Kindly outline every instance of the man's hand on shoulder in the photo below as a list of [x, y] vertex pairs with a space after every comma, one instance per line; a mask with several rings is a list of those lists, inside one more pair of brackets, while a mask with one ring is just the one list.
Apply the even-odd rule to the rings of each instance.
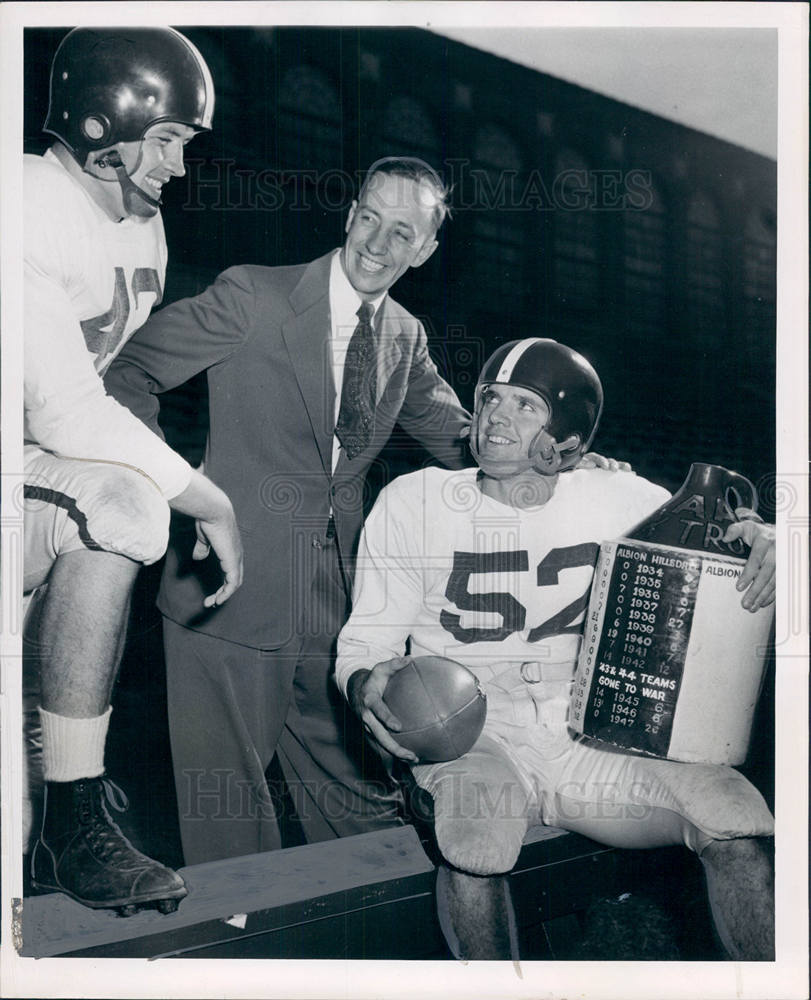
[[347, 698], [353, 709], [362, 721], [369, 737], [383, 749], [394, 756], [408, 763], [415, 763], [419, 760], [416, 755], [396, 742], [392, 735], [401, 729], [400, 721], [388, 708], [383, 700], [383, 694], [392, 675], [407, 665], [409, 657], [397, 657], [390, 660], [379, 663], [370, 671], [365, 669], [357, 670], [350, 676], [347, 686]]
[[232, 596], [241, 585], [243, 574], [243, 548], [232, 505], [223, 491], [198, 471], [194, 471], [189, 484], [183, 492], [169, 502], [172, 508], [194, 518], [197, 537], [192, 556], [196, 560], [206, 559], [212, 548], [219, 561], [223, 576], [223, 583], [217, 591], [204, 599], [204, 606], [210, 608], [222, 604]]
[[591, 452], [584, 454], [576, 467], [581, 469], [598, 468], [610, 471], [619, 471], [633, 473], [631, 465], [627, 462], [605, 457], [597, 453]]
[[751, 551], [736, 586], [739, 592], [744, 592], [741, 603], [749, 611], [754, 612], [773, 603], [775, 599], [776, 578], [775, 529], [773, 525], [764, 523], [755, 512], [747, 508], [739, 507], [734, 511], [739, 520], [728, 527], [723, 537], [723, 542], [730, 542], [740, 538], [750, 547]]

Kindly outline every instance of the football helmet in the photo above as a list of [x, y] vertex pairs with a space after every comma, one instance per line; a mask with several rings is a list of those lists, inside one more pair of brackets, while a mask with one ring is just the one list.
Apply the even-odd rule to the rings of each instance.
[[[506, 343], [498, 348], [485, 363], [476, 386], [474, 412], [470, 435], [470, 447], [475, 459], [484, 472], [494, 478], [507, 478], [532, 468], [543, 475], [552, 475], [573, 467], [588, 449], [596, 431], [603, 407], [603, 390], [596, 371], [584, 357], [572, 349], [551, 339], [541, 338], [527, 338]], [[543, 399], [550, 412], [549, 420], [532, 441], [525, 459], [500, 461], [483, 458], [478, 452], [478, 430], [484, 390], [494, 383], [514, 386], [531, 390]]]
[[89, 152], [105, 150], [120, 142], [132, 142], [142, 139], [147, 129], [158, 122], [173, 121], [204, 132], [211, 129], [214, 104], [214, 85], [207, 64], [195, 46], [176, 30], [168, 27], [142, 28], [82, 28], [71, 30], [59, 45], [51, 67], [49, 108], [43, 130], [61, 140], [83, 168]]

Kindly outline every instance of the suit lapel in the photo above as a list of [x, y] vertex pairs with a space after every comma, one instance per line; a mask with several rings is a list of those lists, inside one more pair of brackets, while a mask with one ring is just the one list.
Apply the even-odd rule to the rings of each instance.
[[[334, 426], [335, 391], [331, 363], [329, 299], [329, 275], [332, 253], [309, 263], [289, 298], [293, 313], [282, 323], [282, 333], [325, 471], [331, 475]], [[397, 309], [386, 297], [375, 320], [375, 334], [377, 354], [376, 406], [380, 401], [388, 382], [402, 356], [402, 338], [407, 331]]]
[[331, 253], [308, 265], [300, 281], [289, 297], [294, 314], [282, 323], [282, 333], [301, 394], [303, 398], [324, 469], [330, 475], [332, 468], [332, 441], [334, 429], [335, 392], [332, 375], [329, 339], [330, 326], [329, 305], [329, 272]]

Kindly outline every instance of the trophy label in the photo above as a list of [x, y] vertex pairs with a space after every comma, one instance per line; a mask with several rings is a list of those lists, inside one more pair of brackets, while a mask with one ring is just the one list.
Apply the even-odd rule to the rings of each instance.
[[743, 567], [743, 560], [625, 539], [603, 543], [592, 589], [570, 708], [570, 726], [578, 733], [628, 751], [664, 758], [695, 761], [739, 757], [746, 749], [749, 722], [756, 700], [771, 612], [753, 616], [742, 610], [735, 585]]

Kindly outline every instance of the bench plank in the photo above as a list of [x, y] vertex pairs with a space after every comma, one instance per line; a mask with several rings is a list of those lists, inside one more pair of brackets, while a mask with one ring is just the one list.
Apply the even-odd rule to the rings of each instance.
[[[397, 884], [404, 879], [422, 879], [426, 887], [432, 882], [433, 868], [413, 828], [405, 826], [273, 852], [234, 858], [181, 869], [190, 892], [174, 914], [162, 915], [153, 910], [143, 910], [126, 919], [109, 910], [92, 910], [58, 893], [25, 898], [22, 916], [23, 956], [52, 956], [153, 935], [166, 935], [183, 928], [222, 922], [236, 914], [249, 914], [309, 903], [328, 912], [329, 899], [361, 887], [375, 887], [368, 895], [369, 902], [380, 901], [403, 888]], [[239, 936], [241, 929], [223, 923], [224, 936]]]
[[[405, 826], [283, 850], [223, 860], [181, 869], [190, 891], [175, 914], [161, 915], [150, 909], [125, 919], [108, 910], [91, 910], [58, 893], [26, 898], [22, 909], [23, 956], [128, 957], [204, 957], [348, 959], [431, 959], [448, 957], [435, 914], [434, 867], [413, 827]], [[510, 882], [527, 957], [548, 957], [541, 924], [585, 907], [595, 891], [603, 891], [614, 875], [614, 852], [578, 835], [542, 826], [530, 828]]]

